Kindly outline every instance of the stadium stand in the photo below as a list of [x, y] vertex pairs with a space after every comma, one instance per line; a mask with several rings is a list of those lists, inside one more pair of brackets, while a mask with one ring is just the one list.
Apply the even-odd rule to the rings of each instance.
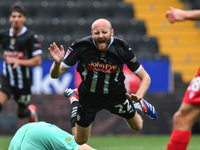
[[90, 34], [90, 27], [92, 22], [96, 19], [101, 18], [105, 18], [110, 20], [113, 25], [115, 31], [115, 35], [123, 38], [134, 48], [139, 59], [156, 59], [155, 54], [159, 53], [158, 46], [158, 41], [156, 37], [151, 37], [147, 35], [146, 30], [146, 24], [144, 20], [139, 20], [135, 18], [134, 6], [132, 3], [128, 3], [122, 0], [84, 0], [34, 0], [34, 2], [31, 0], [2, 0], [2, 4], [1, 2], [0, 5], [2, 9], [0, 13], [1, 27], [9, 27], [9, 22], [7, 21], [8, 11], [9, 7], [16, 2], [23, 4], [27, 10], [27, 19], [26, 24], [29, 28], [33, 30], [39, 35], [39, 39], [42, 45], [44, 51], [43, 55], [43, 59], [50, 59], [48, 50], [49, 44], [55, 41], [58, 45], [63, 44], [66, 48], [71, 43], [77, 38], [81, 38]]
[[193, 9], [200, 9], [200, 1], [198, 0], [190, 0], [192, 4]]
[[[182, 2], [195, 2], [195, 7], [198, 7], [199, 0], [176, 0], [172, 1], [166, 0], [150, 0], [152, 1], [144, 0], [125, 0], [125, 1], [133, 4], [134, 8], [135, 18], [145, 20], [146, 29], [147, 31], [147, 35], [157, 37], [158, 41], [159, 48], [159, 52], [163, 55], [168, 55], [172, 66], [172, 71], [175, 73], [180, 73], [182, 77], [183, 82], [187, 83], [191, 81], [199, 67], [200, 61], [200, 55], [199, 51], [200, 45], [200, 41], [199, 30], [194, 22], [187, 21], [183, 23], [179, 24], [180, 23], [170, 24], [165, 17], [165, 13], [169, 8], [171, 6], [178, 8], [184, 9], [186, 4]], [[174, 75], [178, 78], [179, 76]]]

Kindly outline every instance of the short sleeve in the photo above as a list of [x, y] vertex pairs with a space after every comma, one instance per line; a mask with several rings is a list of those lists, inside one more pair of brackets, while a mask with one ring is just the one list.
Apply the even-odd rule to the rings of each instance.
[[71, 45], [66, 52], [65, 56], [62, 63], [60, 64], [63, 66], [67, 68], [74, 66], [79, 59], [80, 51], [80, 47], [81, 49], [80, 45], [75, 42], [71, 44]]
[[32, 52], [32, 56], [34, 56], [42, 54], [42, 50], [41, 49], [42, 47], [38, 40], [38, 38], [37, 34], [33, 34], [30, 39], [30, 44]]
[[124, 49], [124, 56], [125, 62], [129, 69], [136, 74], [140, 71], [142, 67], [137, 58], [132, 48], [128, 45], [126, 45]]

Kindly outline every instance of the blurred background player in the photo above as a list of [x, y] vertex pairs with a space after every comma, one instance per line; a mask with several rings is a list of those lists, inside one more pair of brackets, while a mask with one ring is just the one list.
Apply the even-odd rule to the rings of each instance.
[[9, 146], [8, 150], [96, 150], [86, 144], [80, 145], [76, 143], [73, 136], [55, 125], [44, 122], [35, 122], [33, 123], [29, 123], [24, 125], [19, 129], [18, 130], [12, 139]]
[[[191, 132], [193, 125], [197, 119], [200, 115], [200, 69], [199, 69], [196, 75], [191, 82], [188, 87], [186, 91], [180, 107], [173, 117], [173, 129], [172, 131], [170, 140], [167, 146], [167, 150], [184, 150], [186, 149], [189, 142], [191, 136]], [[171, 7], [169, 8], [171, 9], [166, 12], [166, 16], [171, 23], [187, 20], [200, 20], [200, 10], [182, 10]]]
[[26, 20], [26, 11], [24, 7], [15, 3], [10, 9], [10, 15], [9, 20], [11, 23], [11, 28], [4, 30], [0, 32], [0, 43], [2, 46], [4, 53], [3, 70], [1, 74], [0, 81], [0, 112], [3, 106], [11, 96], [13, 93], [14, 98], [17, 103], [17, 114], [19, 118], [23, 118], [27, 117], [31, 123], [38, 120], [36, 111], [36, 107], [33, 105], [29, 105], [31, 100], [31, 93], [32, 77], [31, 66], [39, 66], [41, 63], [41, 56], [42, 52], [40, 43], [38, 43], [37, 36], [34, 32], [29, 30], [23, 25]]
[[[135, 107], [133, 105], [133, 101], [138, 102], [142, 100], [152, 115], [150, 119], [156, 119], [157, 117], [156, 111], [152, 105], [142, 99], [149, 87], [151, 81], [148, 74], [139, 62], [130, 46], [123, 40], [113, 36], [114, 31], [110, 22], [105, 19], [96, 19], [91, 26], [91, 36], [80, 39], [72, 43], [65, 55], [64, 48], [61, 44], [60, 50], [55, 43], [51, 44], [49, 48], [49, 52], [54, 60], [50, 70], [50, 74], [52, 78], [58, 78], [62, 75], [78, 62], [77, 70], [80, 74], [82, 81], [78, 88], [79, 96], [79, 102], [72, 107], [78, 106], [77, 121], [75, 130], [73, 134], [77, 143], [82, 144], [86, 143], [90, 134], [91, 125], [95, 118], [97, 112], [103, 109], [105, 109], [115, 114], [124, 118], [132, 130], [138, 131], [142, 129], [143, 123], [142, 117], [135, 111]], [[126, 90], [124, 82], [125, 77], [122, 70], [125, 63], [130, 70], [136, 74], [140, 78], [141, 82], [136, 94], [132, 94], [126, 93]], [[140, 111], [143, 112], [142, 107]]]

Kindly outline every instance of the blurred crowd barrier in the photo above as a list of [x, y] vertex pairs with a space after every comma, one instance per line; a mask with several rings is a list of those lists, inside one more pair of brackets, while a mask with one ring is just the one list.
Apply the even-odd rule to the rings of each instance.
[[[92, 128], [91, 135], [123, 135], [146, 134], [170, 134], [172, 127], [172, 117], [175, 112], [178, 108], [181, 102], [183, 95], [185, 91], [180, 91], [172, 94], [166, 93], [151, 93], [147, 94], [144, 98], [154, 105], [157, 111], [158, 115], [158, 119], [154, 121], [147, 119], [144, 115], [144, 124], [143, 129], [139, 132], [132, 131], [121, 117], [116, 116], [105, 110], [100, 111], [97, 115], [95, 120], [93, 123]], [[63, 95], [54, 94], [48, 95], [40, 94], [42, 95], [32, 95], [32, 103], [36, 105], [37, 107], [39, 119], [40, 121], [44, 121], [55, 124], [64, 130], [71, 132], [70, 119], [70, 112], [71, 106], [69, 100]], [[19, 127], [28, 122], [28, 120], [26, 119], [21, 120], [17, 118], [16, 113], [16, 104], [14, 100], [10, 100], [5, 106], [0, 114], [0, 135], [5, 135], [14, 134]]]

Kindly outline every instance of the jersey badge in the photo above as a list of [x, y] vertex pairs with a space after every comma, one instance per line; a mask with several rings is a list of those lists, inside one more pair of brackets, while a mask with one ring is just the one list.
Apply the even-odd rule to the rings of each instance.
[[81, 116], [77, 114], [77, 121], [80, 121], [81, 117]]
[[11, 38], [10, 41], [10, 45], [9, 46], [10, 50], [14, 50], [16, 48], [14, 46], [16, 42], [16, 39], [15, 38]]
[[70, 136], [69, 138], [68, 136], [65, 140], [66, 142], [67, 140], [67, 142], [71, 140]]
[[68, 57], [68, 55], [72, 52], [68, 49], [65, 55], [64, 59]]

